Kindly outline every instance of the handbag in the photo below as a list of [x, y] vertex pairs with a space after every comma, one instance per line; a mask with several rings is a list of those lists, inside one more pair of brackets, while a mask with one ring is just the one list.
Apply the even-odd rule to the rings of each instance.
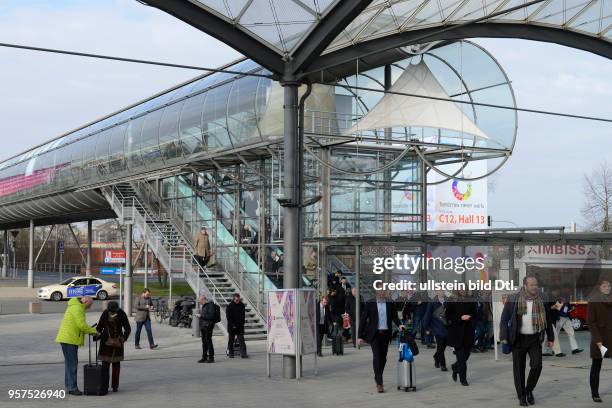
[[414, 356], [408, 344], [404, 343], [400, 343], [399, 346], [399, 361], [402, 362], [402, 361], [413, 362], [414, 360]]
[[410, 348], [411, 354], [416, 357], [419, 353], [419, 349], [417, 344], [413, 337], [408, 331], [404, 330], [400, 331], [399, 340], [400, 343], [408, 344], [406, 345]]
[[208, 259], [206, 265], [208, 268], [212, 268], [212, 267], [216, 266], [216, 257], [214, 253], [211, 253], [211, 254]]
[[343, 317], [343, 329], [350, 329], [351, 327], [350, 321], [350, 317], [348, 314], [344, 314]]
[[111, 337], [109, 336], [105, 342], [105, 345], [112, 348], [120, 348], [123, 346], [123, 342], [121, 337]]

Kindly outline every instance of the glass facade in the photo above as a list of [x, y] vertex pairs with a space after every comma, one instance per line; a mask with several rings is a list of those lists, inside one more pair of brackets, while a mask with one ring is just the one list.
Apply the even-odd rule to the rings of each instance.
[[[326, 49], [325, 54], [366, 41], [413, 30], [464, 23], [525, 4], [527, 0], [440, 0], [436, 1], [420, 0], [372, 0], [370, 4], [348, 24]], [[341, 1], [323, 0], [314, 1], [292, 0], [188, 0], [243, 31], [282, 55], [291, 54], [306, 40], [313, 29]], [[538, 3], [489, 18], [488, 23], [526, 24], [571, 31], [609, 41], [612, 35], [610, 27], [612, 16], [612, 4], [605, 0], [548, 0], [544, 4]]]

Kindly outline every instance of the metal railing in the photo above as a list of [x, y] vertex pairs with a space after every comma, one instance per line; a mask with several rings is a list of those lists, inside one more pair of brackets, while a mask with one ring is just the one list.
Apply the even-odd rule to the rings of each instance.
[[[217, 246], [215, 255], [217, 263], [223, 265], [222, 269], [233, 284], [242, 292], [245, 302], [249, 304], [252, 309], [256, 311], [261, 319], [265, 322], [265, 305], [258, 283], [254, 283], [249, 279], [244, 279], [244, 273], [250, 274], [243, 266], [239, 258], [240, 252], [234, 253], [227, 247]], [[141, 196], [146, 196], [160, 212], [166, 216], [170, 222], [182, 236], [187, 248], [189, 248], [191, 256], [205, 278], [212, 283], [213, 281], [209, 275], [208, 268], [203, 267], [196, 262], [195, 257], [195, 249], [191, 238], [192, 234], [181, 213], [180, 207], [174, 204], [174, 201], [166, 202], [159, 195], [147, 182], [134, 182], [133, 187], [137, 189]], [[215, 292], [219, 289], [215, 287]], [[211, 230], [216, 232], [213, 227]], [[235, 269], [238, 264], [238, 270]]]
[[[153, 208], [157, 210], [159, 215], [163, 217], [170, 222], [170, 225], [180, 234], [175, 239], [181, 238], [181, 245], [170, 246], [171, 260], [179, 261], [180, 265], [185, 274], [185, 278], [195, 291], [203, 291], [207, 297], [212, 299], [219, 304], [222, 298], [225, 304], [228, 301], [214, 282], [214, 277], [211, 277], [207, 268], [200, 265], [195, 257], [195, 249], [191, 241], [187, 232], [185, 223], [173, 207], [167, 205], [153, 188], [146, 182], [139, 181], [131, 183], [134, 190]], [[200, 284], [198, 287], [198, 280]]]
[[[39, 272], [60, 272], [59, 263], [36, 263], [34, 266], [34, 271]], [[82, 269], [84, 269], [83, 264], [62, 264], [62, 273], [73, 274], [80, 274]], [[28, 271], [28, 262], [16, 262], [15, 264], [17, 271]], [[12, 269], [13, 266], [11, 262], [7, 264], [7, 269]]]

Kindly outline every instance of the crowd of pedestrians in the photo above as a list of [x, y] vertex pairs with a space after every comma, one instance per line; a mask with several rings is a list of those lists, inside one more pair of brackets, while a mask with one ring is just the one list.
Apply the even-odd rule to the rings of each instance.
[[[400, 330], [408, 330], [412, 338], [433, 349], [433, 367], [444, 372], [448, 371], [447, 348], [453, 349], [454, 361], [450, 366], [452, 380], [468, 387], [468, 361], [473, 352], [485, 352], [493, 348], [493, 315], [490, 293], [473, 293], [466, 291], [455, 291], [448, 297], [444, 291], [436, 291], [431, 299], [423, 292], [408, 292], [398, 301], [389, 301], [386, 291], [376, 291], [376, 298], [361, 304], [360, 310], [359, 333], [356, 332], [357, 291], [338, 270], [330, 279], [327, 293], [321, 297], [316, 310], [317, 354], [323, 357], [322, 344], [325, 337], [332, 339], [332, 354], [343, 355], [341, 344], [350, 339], [354, 345], [369, 344], [372, 352], [372, 364], [377, 392], [384, 392], [383, 375], [386, 364], [389, 345], [394, 334], [394, 326]], [[553, 290], [545, 300], [536, 277], [526, 276], [518, 292], [505, 299], [499, 327], [499, 338], [503, 352], [512, 355], [514, 384], [520, 407], [536, 404], [534, 392], [542, 371], [543, 345], [553, 350], [556, 356], [563, 357], [559, 340], [562, 329], [567, 334], [573, 355], [582, 352], [577, 343], [574, 332], [568, 322], [571, 307], [568, 298]], [[121, 367], [125, 352], [124, 346], [132, 331], [128, 317], [115, 301], [110, 301], [95, 325], [87, 325], [85, 314], [94, 300], [86, 296], [70, 299], [55, 341], [61, 345], [65, 366], [65, 386], [70, 395], [83, 395], [77, 386], [78, 348], [84, 345], [85, 336], [90, 335], [100, 344], [98, 357], [102, 364], [103, 380], [107, 388], [118, 392]], [[602, 280], [597, 284], [589, 298], [587, 323], [591, 334], [590, 353], [591, 361], [589, 380], [593, 402], [602, 402], [599, 392], [599, 381], [603, 358], [609, 357], [612, 344], [612, 299], [610, 281]], [[202, 344], [202, 357], [198, 363], [215, 363], [215, 353], [212, 337], [215, 326], [221, 321], [221, 308], [201, 294], [197, 314]], [[230, 359], [238, 352], [243, 359], [248, 357], [244, 336], [245, 307], [239, 294], [234, 294], [232, 301], [225, 309], [228, 333], [227, 354]], [[145, 328], [150, 348], [155, 350], [150, 314], [153, 309], [150, 290], [145, 288], [135, 304], [136, 333], [133, 346], [139, 350], [141, 329]]]

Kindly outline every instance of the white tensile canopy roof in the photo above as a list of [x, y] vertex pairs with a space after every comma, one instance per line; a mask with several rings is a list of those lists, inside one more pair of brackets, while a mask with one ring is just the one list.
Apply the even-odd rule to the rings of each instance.
[[450, 130], [484, 139], [490, 139], [454, 102], [401, 95], [396, 93], [421, 95], [427, 97], [451, 99], [430, 70], [425, 62], [421, 62], [415, 65], [409, 65], [390, 89], [391, 93], [387, 93], [365, 116], [345, 133], [356, 133], [360, 131], [398, 127], [421, 127]]

